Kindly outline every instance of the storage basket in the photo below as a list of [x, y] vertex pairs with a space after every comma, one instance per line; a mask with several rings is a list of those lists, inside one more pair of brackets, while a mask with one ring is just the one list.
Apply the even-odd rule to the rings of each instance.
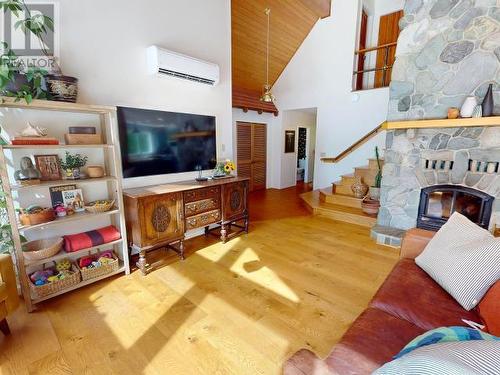
[[67, 145], [80, 145], [97, 144], [101, 144], [103, 143], [102, 136], [101, 134], [65, 134], [65, 140]]
[[19, 214], [19, 218], [22, 225], [35, 225], [44, 223], [54, 221], [56, 217], [52, 208], [46, 208], [41, 211], [36, 213], [31, 214], [23, 212]]
[[[77, 265], [81, 275], [83, 281], [100, 277], [109, 274], [118, 270], [119, 268], [119, 260], [113, 252], [114, 259], [109, 263], [96, 268], [81, 268]], [[100, 257], [101, 253], [94, 254], [95, 261]]]
[[74, 264], [72, 264], [71, 271], [74, 273], [68, 276], [63, 279], [48, 283], [40, 286], [34, 285], [30, 278], [29, 282], [32, 295], [33, 298], [42, 298], [47, 296], [75, 286], [81, 281], [81, 276], [78, 267]]
[[100, 204], [96, 204], [92, 206], [85, 206], [85, 208], [88, 212], [93, 213], [99, 213], [106, 212], [112, 209], [114, 205], [115, 201], [116, 200], [111, 200], [113, 201], [108, 201], [105, 203]]
[[23, 245], [23, 255], [25, 259], [30, 261], [41, 260], [52, 257], [61, 251], [64, 242], [62, 237], [57, 237], [55, 238], [41, 239], [39, 240], [31, 241]]

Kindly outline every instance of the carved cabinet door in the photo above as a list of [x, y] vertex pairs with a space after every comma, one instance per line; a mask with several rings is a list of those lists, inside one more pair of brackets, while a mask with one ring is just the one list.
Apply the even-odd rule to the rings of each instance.
[[240, 181], [242, 182], [237, 182], [223, 185], [223, 221], [228, 221], [236, 219], [247, 215], [247, 205], [248, 185], [248, 181]]
[[182, 193], [173, 193], [169, 194], [150, 196], [143, 198], [142, 203], [142, 231], [143, 245], [149, 246], [164, 242], [172, 241], [183, 236], [184, 230], [183, 207]]

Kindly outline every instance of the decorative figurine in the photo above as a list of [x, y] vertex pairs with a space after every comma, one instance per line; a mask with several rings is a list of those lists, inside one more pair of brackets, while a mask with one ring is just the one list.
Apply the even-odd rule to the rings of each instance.
[[31, 185], [40, 183], [41, 172], [35, 168], [31, 159], [31, 158], [25, 156], [21, 158], [20, 165], [20, 170], [15, 171], [14, 177], [16, 181], [17, 181], [23, 185]]
[[21, 137], [43, 137], [47, 136], [47, 129], [34, 126], [29, 122], [28, 121], [27, 126], [27, 127], [22, 130], [20, 134]]

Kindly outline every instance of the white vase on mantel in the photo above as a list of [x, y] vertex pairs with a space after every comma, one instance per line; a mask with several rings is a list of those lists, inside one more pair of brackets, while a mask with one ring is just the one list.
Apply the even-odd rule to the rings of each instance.
[[464, 118], [471, 118], [473, 114], [475, 107], [478, 105], [477, 100], [475, 96], [468, 96], [465, 100], [461, 108], [460, 113], [461, 117]]

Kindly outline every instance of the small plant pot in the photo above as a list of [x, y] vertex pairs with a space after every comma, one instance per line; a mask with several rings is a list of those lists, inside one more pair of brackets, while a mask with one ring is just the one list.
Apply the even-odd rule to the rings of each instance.
[[377, 217], [379, 210], [380, 206], [380, 202], [378, 200], [374, 200], [367, 197], [367, 198], [363, 199], [361, 206], [363, 212], [370, 216], [375, 217]]
[[380, 188], [374, 187], [370, 187], [369, 190], [369, 197], [373, 200], [380, 200]]
[[46, 76], [47, 87], [51, 97], [51, 100], [55, 101], [68, 102], [74, 103], [77, 101], [78, 87], [78, 78], [62, 75], [51, 74]]
[[74, 168], [70, 169], [67, 169], [65, 170], [65, 174], [67, 179], [80, 179], [81, 177], [80, 168]]

